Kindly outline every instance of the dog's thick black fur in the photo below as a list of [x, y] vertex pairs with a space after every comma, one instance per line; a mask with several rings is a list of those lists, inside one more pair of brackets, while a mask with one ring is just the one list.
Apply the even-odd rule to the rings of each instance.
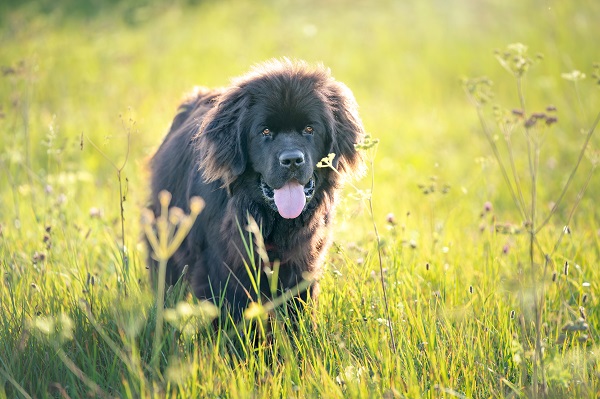
[[[270, 61], [257, 66], [247, 74], [233, 81], [230, 87], [218, 90], [198, 89], [180, 108], [165, 139], [151, 161], [152, 187], [151, 208], [157, 216], [161, 212], [157, 194], [163, 189], [172, 193], [172, 204], [189, 212], [189, 199], [194, 196], [202, 197], [206, 204], [186, 239], [168, 263], [167, 284], [174, 284], [180, 276], [185, 265], [189, 266], [189, 279], [196, 297], [217, 302], [223, 297], [234, 319], [239, 320], [244, 309], [257, 295], [251, 284], [244, 262], [250, 264], [241, 233], [251, 216], [261, 228], [269, 258], [281, 262], [278, 280], [279, 293], [300, 284], [306, 272], [318, 279], [324, 257], [330, 244], [330, 230], [337, 194], [344, 178], [359, 173], [364, 163], [354, 145], [362, 140], [364, 131], [353, 95], [346, 86], [332, 78], [327, 68], [284, 59]], [[335, 153], [334, 164], [339, 174], [328, 168], [317, 168], [315, 164], [330, 153]], [[294, 299], [301, 302], [318, 294], [318, 283], [314, 282], [308, 289]], [[272, 297], [266, 276], [262, 276], [261, 296]], [[150, 258], [150, 267], [156, 270], [156, 262]]]

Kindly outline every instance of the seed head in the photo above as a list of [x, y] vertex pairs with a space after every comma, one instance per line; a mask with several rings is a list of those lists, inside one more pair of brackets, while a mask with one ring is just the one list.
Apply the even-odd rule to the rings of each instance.
[[396, 222], [395, 217], [393, 213], [388, 213], [386, 217], [386, 222], [391, 225], [394, 226], [396, 225]]
[[103, 211], [100, 209], [96, 207], [92, 207], [89, 211], [89, 214], [92, 219], [101, 219], [103, 215]]
[[201, 212], [204, 207], [205, 203], [203, 199], [199, 197], [195, 196], [190, 199], [190, 212], [195, 215], [197, 215]]
[[178, 207], [173, 207], [169, 209], [169, 220], [170, 224], [174, 225], [178, 225], [183, 219], [185, 215], [182, 209]]
[[565, 323], [561, 329], [563, 332], [566, 331], [571, 331], [573, 330], [575, 325], [572, 321], [569, 321]]
[[527, 128], [530, 128], [534, 126], [536, 124], [537, 118], [536, 118], [533, 116], [532, 116], [525, 122], [524, 126]]
[[493, 210], [493, 206], [491, 202], [490, 201], [486, 201], [484, 204], [484, 211], [487, 213], [491, 212]]
[[154, 222], [155, 218], [154, 212], [147, 208], [142, 210], [141, 220], [143, 225], [150, 225]]
[[44, 253], [36, 251], [33, 255], [32, 259], [34, 264], [45, 260], [46, 259], [46, 255]]
[[168, 207], [172, 197], [171, 193], [165, 190], [163, 190], [158, 194], [158, 198], [160, 203], [164, 208]]

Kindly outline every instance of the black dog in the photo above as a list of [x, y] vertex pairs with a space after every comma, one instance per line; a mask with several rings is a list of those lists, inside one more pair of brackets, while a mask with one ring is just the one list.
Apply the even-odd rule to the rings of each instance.
[[[245, 307], [259, 296], [252, 286], [246, 265], [259, 264], [258, 259], [251, 262], [243, 237], [247, 238], [246, 226], [250, 216], [260, 226], [269, 258], [280, 262], [277, 286], [278, 294], [301, 283], [305, 272], [318, 278], [322, 262], [330, 243], [330, 229], [337, 193], [344, 177], [359, 173], [364, 163], [355, 146], [365, 134], [353, 95], [347, 87], [331, 78], [328, 70], [321, 66], [311, 67], [304, 63], [285, 59], [270, 61], [255, 67], [250, 73], [235, 80], [230, 88], [219, 90], [200, 89], [182, 104], [163, 143], [151, 160], [152, 186], [151, 209], [159, 215], [158, 193], [165, 189], [172, 194], [172, 205], [189, 211], [189, 199], [194, 196], [204, 198], [206, 205], [183, 244], [169, 261], [167, 271], [167, 285], [176, 282], [185, 265], [189, 266], [191, 287], [198, 298], [211, 300], [216, 303], [223, 298], [235, 320], [239, 320]], [[330, 153], [336, 153], [333, 163], [339, 174], [328, 168], [317, 168], [316, 164]], [[318, 283], [314, 282], [307, 290], [297, 295], [294, 300], [303, 301], [318, 294]], [[271, 298], [272, 293], [265, 275], [261, 279], [260, 295]], [[150, 259], [150, 267], [156, 269], [156, 263]]]

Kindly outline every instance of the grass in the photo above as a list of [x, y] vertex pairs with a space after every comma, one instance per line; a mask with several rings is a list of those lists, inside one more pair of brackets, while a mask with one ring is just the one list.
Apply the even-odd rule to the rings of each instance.
[[[600, 107], [596, 43], [600, 5], [595, 1], [418, 2], [270, 1], [178, 2], [168, 5], [155, 1], [87, 3], [64, 0], [57, 2], [7, 2], [0, 6], [0, 267], [0, 397], [347, 397], [593, 397], [600, 389], [598, 294], [600, 290], [598, 189], [598, 135], [593, 133], [576, 174], [570, 177]], [[165, 133], [181, 96], [194, 85], [221, 86], [256, 62], [283, 55], [323, 62], [355, 92], [367, 130], [381, 141], [374, 161], [373, 212], [380, 238], [375, 237], [367, 207], [348, 189], [336, 217], [336, 240], [326, 263], [320, 299], [316, 307], [317, 329], [289, 335], [279, 323], [273, 327], [274, 341], [269, 345], [249, 346], [249, 336], [206, 332], [206, 309], [179, 286], [167, 291], [165, 313], [159, 316], [144, 263], [140, 217], [148, 192], [145, 162]], [[543, 111], [551, 104], [558, 121], [540, 132], [539, 158], [533, 158], [524, 119], [516, 124], [508, 146], [503, 140], [503, 120]], [[494, 51], [516, 42], [526, 43], [531, 60], [543, 54], [523, 77], [520, 88], [495, 57]], [[481, 107], [483, 126], [459, 81], [480, 76], [493, 80], [494, 97]], [[526, 202], [515, 201], [497, 160], [504, 161], [510, 183], [519, 187]], [[377, 241], [381, 252], [387, 302], [381, 287]], [[156, 321], [166, 319], [158, 340]], [[366, 190], [372, 184], [366, 179], [356, 185]], [[392, 350], [390, 326], [397, 350]], [[498, 146], [496, 158], [489, 142]]]

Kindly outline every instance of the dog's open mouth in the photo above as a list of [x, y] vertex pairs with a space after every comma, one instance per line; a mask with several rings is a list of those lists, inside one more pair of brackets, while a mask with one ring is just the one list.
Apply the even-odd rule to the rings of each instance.
[[314, 177], [311, 177], [308, 183], [303, 186], [295, 179], [289, 181], [282, 187], [278, 189], [274, 189], [267, 184], [261, 175], [260, 186], [264, 199], [270, 207], [284, 218], [289, 219], [293, 219], [299, 216], [313, 197], [315, 189], [315, 182]]

